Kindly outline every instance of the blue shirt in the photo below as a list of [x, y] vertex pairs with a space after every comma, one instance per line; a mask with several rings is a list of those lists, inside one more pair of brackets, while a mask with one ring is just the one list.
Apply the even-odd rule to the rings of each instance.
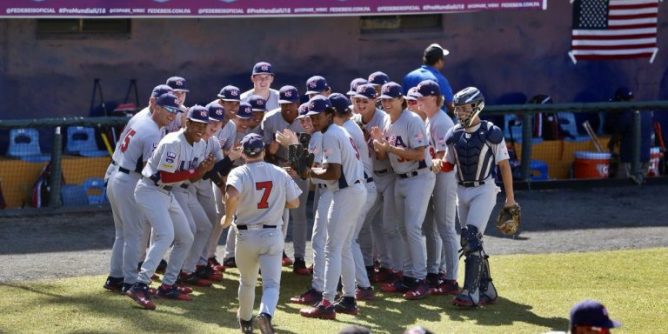
[[432, 66], [422, 65], [421, 67], [409, 73], [404, 77], [403, 84], [404, 94], [406, 94], [409, 89], [418, 85], [421, 81], [428, 80], [432, 80], [438, 83], [442, 94], [444, 96], [445, 102], [449, 104], [453, 101], [453, 91], [448, 81], [442, 73]]

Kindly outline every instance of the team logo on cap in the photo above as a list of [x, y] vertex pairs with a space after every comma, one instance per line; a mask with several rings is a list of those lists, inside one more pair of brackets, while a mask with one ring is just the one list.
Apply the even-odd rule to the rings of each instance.
[[383, 86], [382, 89], [382, 93], [389, 93], [390, 91], [390, 86]]
[[215, 112], [216, 115], [221, 116], [223, 115], [223, 110], [219, 109], [218, 108]]
[[317, 84], [315, 81], [312, 81], [308, 83], [309, 88], [316, 88]]
[[239, 91], [235, 89], [230, 91], [230, 95], [234, 96], [238, 96], [239, 95]]
[[310, 110], [311, 109], [315, 109], [315, 102], [311, 102], [309, 105]]
[[207, 112], [203, 110], [199, 112], [201, 118], [202, 117], [207, 117]]
[[268, 65], [261, 65], [260, 67], [262, 71], [268, 71], [269, 69]]
[[264, 105], [265, 102], [263, 101], [265, 100], [259, 99], [256, 101], [256, 104], [260, 106]]
[[285, 97], [292, 97], [292, 92], [288, 90], [289, 91], [285, 91], [284, 93]]
[[179, 80], [175, 81], [175, 84], [178, 86], [183, 86], [183, 84], [184, 84], [182, 80]]

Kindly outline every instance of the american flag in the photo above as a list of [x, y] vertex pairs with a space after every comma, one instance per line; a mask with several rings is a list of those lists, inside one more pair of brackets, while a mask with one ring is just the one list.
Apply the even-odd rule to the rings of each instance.
[[657, 51], [657, 32], [658, 0], [575, 0], [573, 6], [572, 50], [568, 53], [574, 63], [578, 60], [601, 59], [649, 58], [651, 63], [654, 59]]

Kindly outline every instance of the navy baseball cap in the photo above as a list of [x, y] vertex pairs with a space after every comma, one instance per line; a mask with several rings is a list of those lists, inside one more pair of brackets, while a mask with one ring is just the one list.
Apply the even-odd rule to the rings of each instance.
[[252, 116], [252, 108], [250, 104], [246, 102], [241, 102], [239, 108], [239, 109], [236, 114], [237, 117], [243, 119], [250, 119]]
[[152, 90], [151, 97], [158, 97], [166, 93], [174, 92], [173, 91], [173, 89], [169, 86], [165, 84], [161, 84], [159, 85], [158, 85]]
[[177, 97], [173, 93], [169, 92], [159, 96], [156, 100], [156, 105], [163, 108], [167, 110], [171, 113], [183, 112], [183, 110], [177, 101]]
[[240, 101], [240, 97], [241, 93], [239, 88], [235, 86], [229, 85], [226, 86], [222, 88], [217, 96], [224, 101]]
[[208, 111], [208, 115], [210, 120], [213, 121], [224, 121], [225, 119], [225, 112], [224, 107], [217, 102], [211, 102], [205, 107]]
[[441, 94], [439, 84], [432, 80], [425, 80], [421, 82], [416, 86], [417, 93], [416, 91], [416, 96], [418, 97], [435, 96], [440, 96]]
[[350, 100], [344, 95], [340, 93], [333, 93], [328, 97], [330, 102], [332, 106], [336, 111], [338, 113], [348, 113], [352, 111], [350, 107]]
[[381, 85], [381, 86], [388, 82], [390, 82], [390, 79], [388, 75], [383, 72], [379, 71], [369, 74], [368, 83], [375, 85]]
[[389, 82], [385, 84], [384, 84], [381, 89], [381, 94], [380, 98], [385, 99], [389, 99], [398, 98], [403, 96], [402, 89], [401, 85], [395, 82]]
[[255, 133], [249, 133], [243, 137], [240, 143], [242, 145], [243, 153], [251, 157], [259, 155], [264, 149], [264, 142], [263, 137]]
[[187, 85], [186, 79], [182, 77], [177, 76], [173, 76], [169, 78], [168, 78], [166, 82], [167, 86], [168, 85], [175, 91], [189, 92]]
[[436, 43], [433, 43], [427, 47], [424, 52], [424, 57], [427, 59], [432, 59], [437, 60], [446, 56], [450, 53], [449, 50], [448, 50], [444, 48], [440, 45]]
[[616, 328], [621, 326], [621, 323], [610, 319], [606, 308], [599, 302], [592, 300], [586, 300], [577, 304], [571, 309], [570, 316], [570, 326], [588, 326], [604, 328]]
[[356, 94], [357, 87], [368, 82], [366, 79], [362, 78], [356, 78], [352, 80], [350, 84], [350, 90], [345, 95], [352, 96]]
[[300, 105], [298, 109], [298, 117], [296, 118], [306, 117], [308, 112], [308, 107], [309, 103], [307, 102], [305, 102]]
[[329, 88], [329, 86], [326, 80], [323, 76], [316, 75], [311, 77], [306, 81], [306, 86], [307, 92], [306, 90], [305, 94], [319, 94]]
[[417, 87], [411, 87], [407, 92], [406, 97], [405, 95], [406, 100], [417, 101], [418, 98], [420, 97], [417, 91]]
[[322, 95], [317, 95], [309, 100], [308, 105], [308, 110], [305, 116], [310, 116], [319, 114], [323, 112], [328, 108], [332, 107], [330, 100], [326, 97]]
[[279, 104], [286, 104], [295, 103], [299, 102], [300, 98], [300, 97], [299, 93], [296, 87], [290, 85], [286, 85], [286, 86], [281, 87], [279, 91]]
[[189, 108], [187, 116], [190, 121], [201, 123], [208, 123], [209, 121], [209, 116], [207, 108], [199, 105], [195, 105]]
[[374, 84], [362, 84], [357, 87], [357, 91], [353, 97], [359, 98], [374, 99], [377, 97], [377, 93], [373, 85]]
[[251, 95], [248, 99], [247, 101], [251, 107], [251, 108], [253, 112], [265, 112], [266, 110], [266, 100], [261, 97], [262, 96], [255, 95]]
[[272, 66], [269, 62], [262, 61], [255, 64], [252, 71], [252, 75], [264, 74], [275, 75], [272, 71]]

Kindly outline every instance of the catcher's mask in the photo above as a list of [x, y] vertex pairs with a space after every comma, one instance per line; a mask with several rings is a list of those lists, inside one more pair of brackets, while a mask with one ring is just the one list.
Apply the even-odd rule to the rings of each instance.
[[472, 126], [473, 121], [484, 108], [485, 102], [483, 94], [475, 87], [468, 87], [454, 94], [453, 102], [455, 107], [454, 111], [457, 118], [464, 128], [468, 128]]

